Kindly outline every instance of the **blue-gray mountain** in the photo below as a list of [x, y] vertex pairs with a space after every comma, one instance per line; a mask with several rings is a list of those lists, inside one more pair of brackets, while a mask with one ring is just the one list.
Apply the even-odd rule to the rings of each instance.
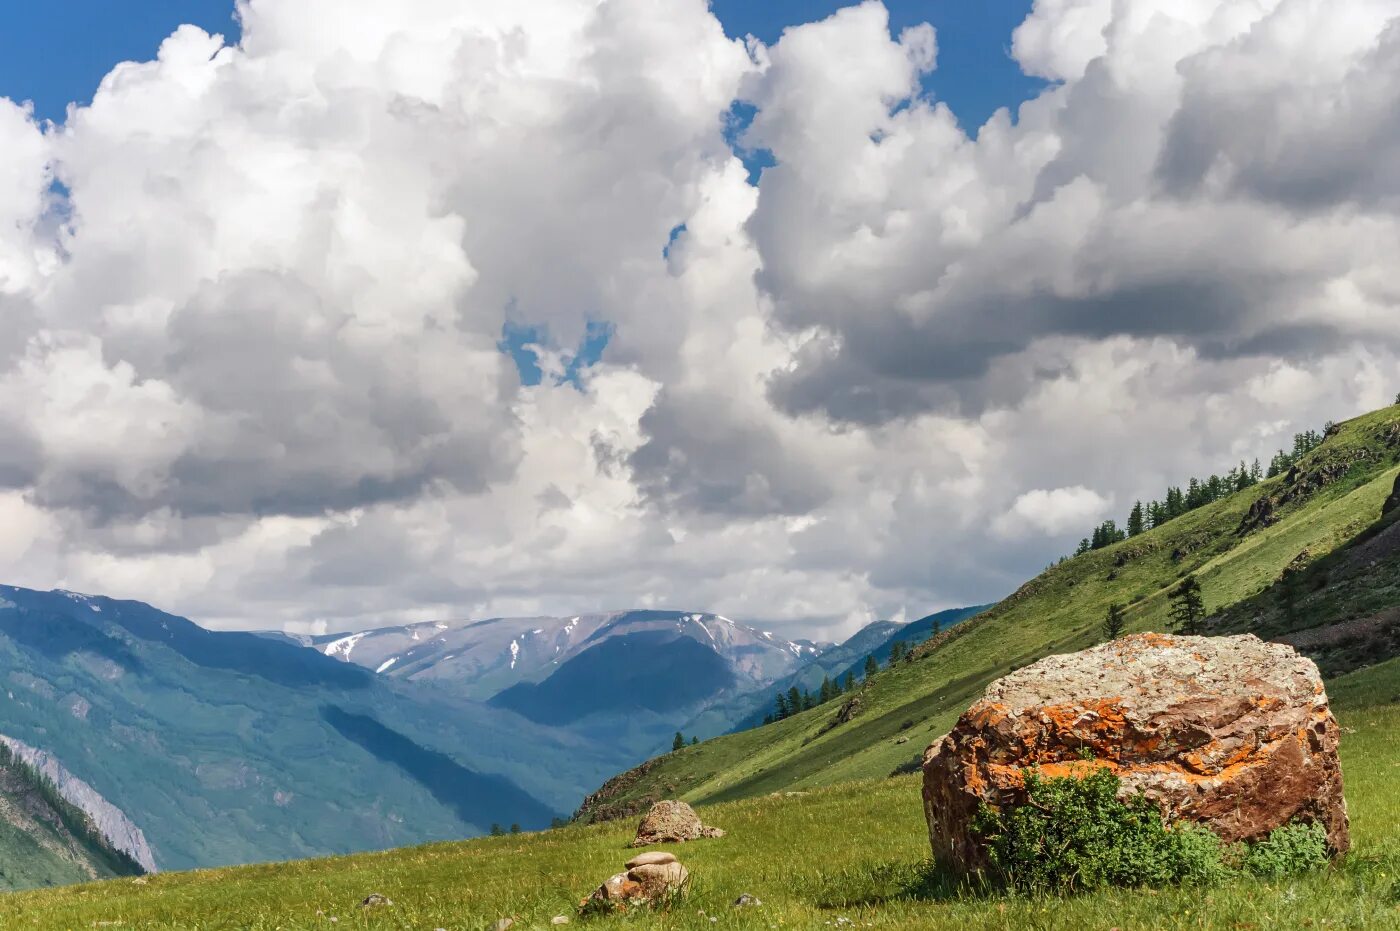
[[141, 833], [157, 866], [175, 869], [390, 847], [482, 833], [494, 822], [538, 828], [573, 808], [588, 786], [609, 774], [627, 756], [605, 745], [537, 724], [512, 712], [434, 691], [426, 701], [414, 687], [289, 643], [250, 634], [212, 632], [141, 603], [0, 586], [0, 732], [52, 759], [122, 813]]
[[634, 762], [668, 749], [675, 731], [714, 707], [789, 675], [822, 656], [828, 644], [788, 640], [715, 614], [675, 611], [635, 610], [561, 617], [496, 618], [477, 621], [438, 621], [309, 637], [268, 636], [293, 639], [330, 657], [375, 672], [380, 678], [432, 688], [432, 693], [487, 702], [495, 707], [513, 710], [538, 724], [566, 729], [572, 734], [601, 742]]
[[887, 621], [873, 622], [842, 643], [822, 651], [787, 676], [713, 704], [683, 726], [685, 734], [698, 734], [702, 739], [733, 731], [759, 726], [775, 706], [775, 695], [793, 688], [816, 693], [825, 677], [839, 683], [849, 674], [861, 679], [866, 658], [873, 655], [883, 665], [888, 661], [893, 644], [900, 640], [910, 647], [929, 638], [935, 630], [946, 630], [986, 609], [987, 605], [945, 610], [904, 624]]

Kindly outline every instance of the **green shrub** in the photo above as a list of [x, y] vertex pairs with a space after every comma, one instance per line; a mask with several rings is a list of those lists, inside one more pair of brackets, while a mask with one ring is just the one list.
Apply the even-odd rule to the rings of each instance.
[[1240, 874], [1275, 879], [1299, 875], [1325, 866], [1329, 860], [1326, 834], [1321, 825], [1293, 823], [1277, 829], [1259, 843], [1227, 846], [1207, 827], [1189, 823], [1166, 825], [1157, 807], [1140, 793], [1125, 800], [1118, 797], [1121, 781], [1107, 768], [1099, 768], [1082, 777], [1043, 778], [1033, 769], [1025, 771], [1026, 803], [1003, 811], [982, 805], [972, 827], [987, 849], [995, 881], [1022, 893], [1071, 893], [1107, 887], [1158, 886], [1173, 884], [1212, 885]]
[[1284, 878], [1312, 871], [1326, 865], [1328, 861], [1327, 837], [1322, 825], [1293, 823], [1276, 829], [1265, 839], [1249, 846], [1241, 861], [1244, 871], [1260, 877], [1270, 879]]
[[1027, 893], [1070, 893], [1112, 886], [1145, 886], [1215, 882], [1227, 873], [1220, 841], [1211, 831], [1193, 826], [1168, 827], [1156, 806], [1140, 794], [1125, 800], [1118, 798], [1120, 780], [1108, 769], [1101, 768], [1082, 778], [1071, 777], [1044, 779], [1033, 769], [1025, 773], [1028, 803], [1003, 811], [984, 805], [974, 821], [973, 830], [987, 847], [995, 877], [1010, 888]]

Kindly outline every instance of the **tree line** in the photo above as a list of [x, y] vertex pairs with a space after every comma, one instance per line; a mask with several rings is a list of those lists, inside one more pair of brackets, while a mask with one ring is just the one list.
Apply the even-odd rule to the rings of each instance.
[[1177, 486], [1169, 487], [1162, 499], [1146, 502], [1136, 501], [1123, 527], [1111, 519], [1102, 523], [1081, 541], [1074, 555], [1078, 556], [1114, 545], [1161, 526], [1192, 511], [1254, 486], [1263, 480], [1287, 473], [1297, 462], [1321, 444], [1332, 427], [1330, 422], [1321, 432], [1309, 430], [1295, 435], [1292, 450], [1279, 450], [1272, 458], [1266, 471], [1258, 459], [1251, 463], [1241, 462], [1224, 475], [1213, 474], [1204, 479], [1192, 477], [1184, 488]]
[[[785, 692], [777, 692], [774, 701], [774, 711], [765, 716], [763, 723], [767, 725], [817, 707], [856, 690], [858, 681], [853, 671], [849, 671], [838, 682], [825, 675], [817, 693], [793, 686]], [[900, 639], [891, 643], [888, 665], [893, 666], [898, 663], [912, 658], [912, 648], [907, 641]], [[880, 662], [871, 654], [866, 657], [863, 666], [863, 677], [858, 683], [863, 684], [880, 671]], [[934, 619], [929, 636], [930, 640], [941, 632], [941, 623]]]

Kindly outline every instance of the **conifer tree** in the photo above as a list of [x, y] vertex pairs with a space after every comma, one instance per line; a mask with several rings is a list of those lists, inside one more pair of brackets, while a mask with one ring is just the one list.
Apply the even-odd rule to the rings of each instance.
[[1176, 623], [1179, 632], [1189, 635], [1198, 635], [1203, 632], [1202, 623], [1205, 616], [1205, 606], [1199, 581], [1193, 576], [1187, 576], [1171, 594], [1171, 615]]
[[1140, 535], [1146, 531], [1146, 521], [1144, 507], [1141, 501], [1136, 501], [1127, 522], [1127, 533], [1129, 537], [1135, 537]]
[[855, 687], [855, 675], [853, 671], [847, 671], [844, 682], [844, 692], [849, 693], [854, 691]]
[[879, 664], [873, 655], [868, 655], [865, 661], [864, 668], [864, 678], [868, 680], [879, 671]]
[[906, 643], [902, 640], [897, 640], [891, 646], [889, 663], [890, 667], [895, 665], [904, 658], [906, 651]]
[[1126, 627], [1125, 610], [1122, 604], [1115, 603], [1110, 605], [1101, 628], [1106, 641], [1113, 641], [1122, 636]]
[[776, 695], [775, 705], [776, 704], [775, 720], [785, 720], [790, 714], [786, 696], [781, 692]]
[[677, 731], [674, 736], [672, 747], [673, 752], [679, 751], [685, 747], [685, 740], [681, 732]]
[[788, 703], [790, 710], [790, 714], [795, 715], [806, 709], [802, 694], [796, 686], [789, 688], [788, 697]]
[[693, 735], [689, 743], [693, 746], [698, 745], [700, 742], [697, 736]]

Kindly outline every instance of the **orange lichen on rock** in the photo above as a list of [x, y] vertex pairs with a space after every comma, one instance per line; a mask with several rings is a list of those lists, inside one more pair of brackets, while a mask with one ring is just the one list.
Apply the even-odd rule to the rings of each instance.
[[1048, 658], [999, 680], [964, 714], [952, 731], [931, 746], [924, 756], [924, 805], [935, 857], [958, 870], [985, 867], [985, 852], [970, 827], [979, 805], [1011, 806], [1025, 801], [1025, 772], [1032, 767], [1046, 778], [1083, 775], [1105, 766], [1120, 777], [1124, 793], [1142, 792], [1159, 805], [1167, 817], [1205, 823], [1228, 842], [1256, 839], [1293, 820], [1322, 823], [1333, 851], [1344, 851], [1350, 843], [1337, 746], [1340, 735], [1315, 666], [1286, 645], [1263, 643], [1254, 637], [1202, 638], [1140, 634], [1077, 654]]

